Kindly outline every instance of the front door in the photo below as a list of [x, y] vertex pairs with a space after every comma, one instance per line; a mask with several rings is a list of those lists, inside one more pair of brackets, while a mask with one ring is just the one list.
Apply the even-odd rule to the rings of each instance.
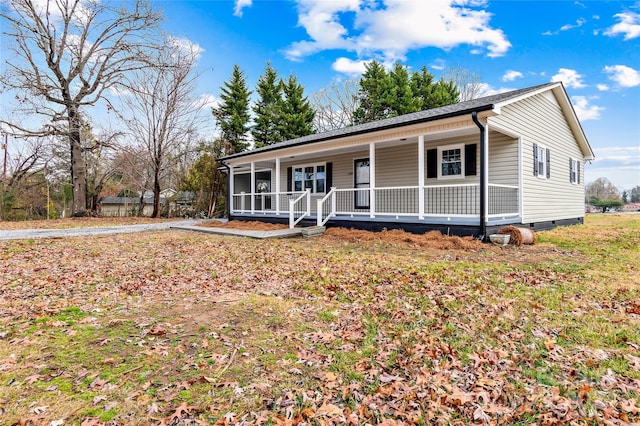
[[[366, 159], [358, 159], [354, 161], [354, 188], [359, 189], [366, 188], [370, 188], [370, 161], [367, 157]], [[355, 209], [369, 209], [370, 206], [369, 191], [363, 190], [356, 190], [354, 196], [354, 205]]]

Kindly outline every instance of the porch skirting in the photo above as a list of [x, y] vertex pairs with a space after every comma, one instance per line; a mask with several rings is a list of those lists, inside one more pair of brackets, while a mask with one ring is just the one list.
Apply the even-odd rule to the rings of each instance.
[[[326, 228], [339, 227], [377, 232], [384, 230], [400, 229], [415, 234], [423, 234], [430, 231], [437, 230], [444, 235], [469, 236], [476, 238], [487, 237], [480, 235], [481, 229], [477, 219], [467, 218], [457, 218], [451, 221], [433, 218], [427, 218], [420, 220], [416, 218], [404, 217], [399, 218], [391, 217], [377, 217], [373, 219], [366, 217], [358, 217], [339, 216], [331, 218], [326, 224]], [[507, 219], [489, 221], [486, 228], [487, 235], [495, 233], [505, 225], [512, 225], [529, 228], [535, 231], [549, 230], [559, 226], [566, 226], [585, 223], [583, 217], [526, 224], [522, 224], [519, 217], [512, 217]], [[244, 213], [230, 215], [230, 220], [249, 221], [258, 221], [277, 224], [289, 224], [288, 215], [284, 214], [279, 215], [258, 213], [254, 214]], [[312, 215], [303, 219], [298, 226], [302, 227], [311, 226], [316, 226], [316, 217]]]
[[[480, 237], [480, 227], [478, 218], [454, 218], [450, 220], [432, 217], [421, 219], [410, 217], [390, 217], [378, 216], [374, 219], [363, 216], [342, 216], [338, 215], [330, 218], [325, 225], [327, 228], [334, 227], [350, 228], [378, 232], [384, 230], [399, 229], [416, 234], [422, 234], [429, 231], [436, 230], [445, 235], [467, 236]], [[229, 220], [252, 221], [257, 221], [278, 224], [289, 224], [288, 214], [279, 215], [260, 213], [234, 213], [229, 216]], [[506, 219], [496, 220], [491, 220], [488, 225], [488, 229], [498, 229], [508, 224], [518, 224], [521, 220], [517, 217], [511, 217]], [[314, 226], [318, 223], [315, 215], [311, 215], [302, 219], [298, 226]]]

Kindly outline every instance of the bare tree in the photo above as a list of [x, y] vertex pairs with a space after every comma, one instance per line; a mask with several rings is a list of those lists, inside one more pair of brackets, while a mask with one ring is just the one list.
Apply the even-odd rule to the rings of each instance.
[[472, 71], [465, 69], [460, 66], [450, 67], [445, 70], [443, 77], [445, 81], [452, 81], [458, 90], [460, 102], [471, 100], [484, 96], [486, 93], [487, 86], [482, 81], [480, 75]]
[[8, 139], [6, 133], [3, 137], [4, 156], [3, 161], [3, 171], [0, 180], [0, 220], [7, 220], [7, 211], [13, 208], [17, 200], [28, 198], [27, 191], [31, 191], [32, 187], [39, 186], [43, 179], [34, 179], [35, 176], [39, 174], [43, 176], [43, 171], [46, 167], [49, 158], [49, 154], [46, 148], [45, 138], [41, 137], [21, 138], [11, 137], [13, 146], [11, 155], [7, 154], [7, 148]]
[[7, 88], [16, 92], [19, 102], [18, 112], [39, 115], [42, 119], [40, 128], [23, 127], [12, 120], [1, 120], [16, 132], [29, 135], [57, 135], [68, 139], [70, 156], [70, 167], [73, 189], [73, 216], [86, 216], [86, 177], [81, 144], [81, 113], [84, 108], [91, 106], [104, 97], [105, 91], [118, 85], [127, 73], [144, 66], [140, 52], [148, 48], [148, 33], [155, 28], [161, 19], [161, 15], [153, 11], [147, 2], [136, 0], [118, 5], [111, 1], [85, 0], [60, 0], [54, 1], [12, 0], [9, 7], [1, 9], [0, 17], [8, 23], [4, 35], [12, 39], [17, 60], [7, 63], [7, 72], [2, 76], [1, 83]]
[[590, 183], [585, 187], [585, 190], [587, 200], [594, 198], [602, 200], [621, 200], [621, 195], [619, 189], [612, 183], [606, 178], [601, 177]]
[[195, 137], [195, 131], [201, 117], [199, 113], [204, 105], [194, 99], [195, 82], [199, 75], [195, 70], [200, 51], [197, 45], [170, 37], [162, 48], [157, 50], [152, 60], [155, 66], [138, 70], [128, 84], [129, 94], [122, 96], [123, 110], [123, 118], [134, 139], [143, 145], [147, 153], [153, 173], [153, 183], [154, 205], [152, 217], [160, 217], [160, 200], [161, 184], [169, 165], [169, 159], [178, 154], [178, 148], [186, 141]]
[[333, 82], [328, 86], [319, 90], [311, 96], [310, 101], [313, 108], [316, 112], [314, 121], [314, 125], [318, 132], [322, 132], [349, 126], [353, 124], [353, 114], [358, 105], [358, 100], [359, 78], [354, 78], [338, 82]]

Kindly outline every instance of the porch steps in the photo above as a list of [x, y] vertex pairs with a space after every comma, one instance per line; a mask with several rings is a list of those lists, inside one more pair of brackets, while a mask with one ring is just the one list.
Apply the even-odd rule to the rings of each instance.
[[302, 232], [302, 236], [306, 238], [311, 237], [318, 236], [324, 234], [326, 227], [324, 226], [311, 226], [309, 227], [305, 227], [301, 228]]

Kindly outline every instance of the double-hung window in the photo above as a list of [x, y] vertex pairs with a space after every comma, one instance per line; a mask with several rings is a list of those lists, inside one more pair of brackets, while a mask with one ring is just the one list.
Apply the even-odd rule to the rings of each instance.
[[439, 161], [438, 178], [459, 178], [464, 176], [464, 172], [463, 168], [464, 162], [464, 145], [451, 145], [438, 148], [438, 157]]
[[550, 150], [544, 147], [534, 143], [533, 148], [533, 164], [533, 171], [534, 175], [539, 177], [549, 179], [550, 177]]
[[570, 158], [570, 182], [573, 184], [580, 184], [580, 162], [579, 160]]
[[324, 193], [326, 184], [326, 164], [319, 164], [317, 165], [311, 165], [297, 166], [293, 168], [293, 187], [294, 191], [304, 191], [308, 190], [312, 193]]

